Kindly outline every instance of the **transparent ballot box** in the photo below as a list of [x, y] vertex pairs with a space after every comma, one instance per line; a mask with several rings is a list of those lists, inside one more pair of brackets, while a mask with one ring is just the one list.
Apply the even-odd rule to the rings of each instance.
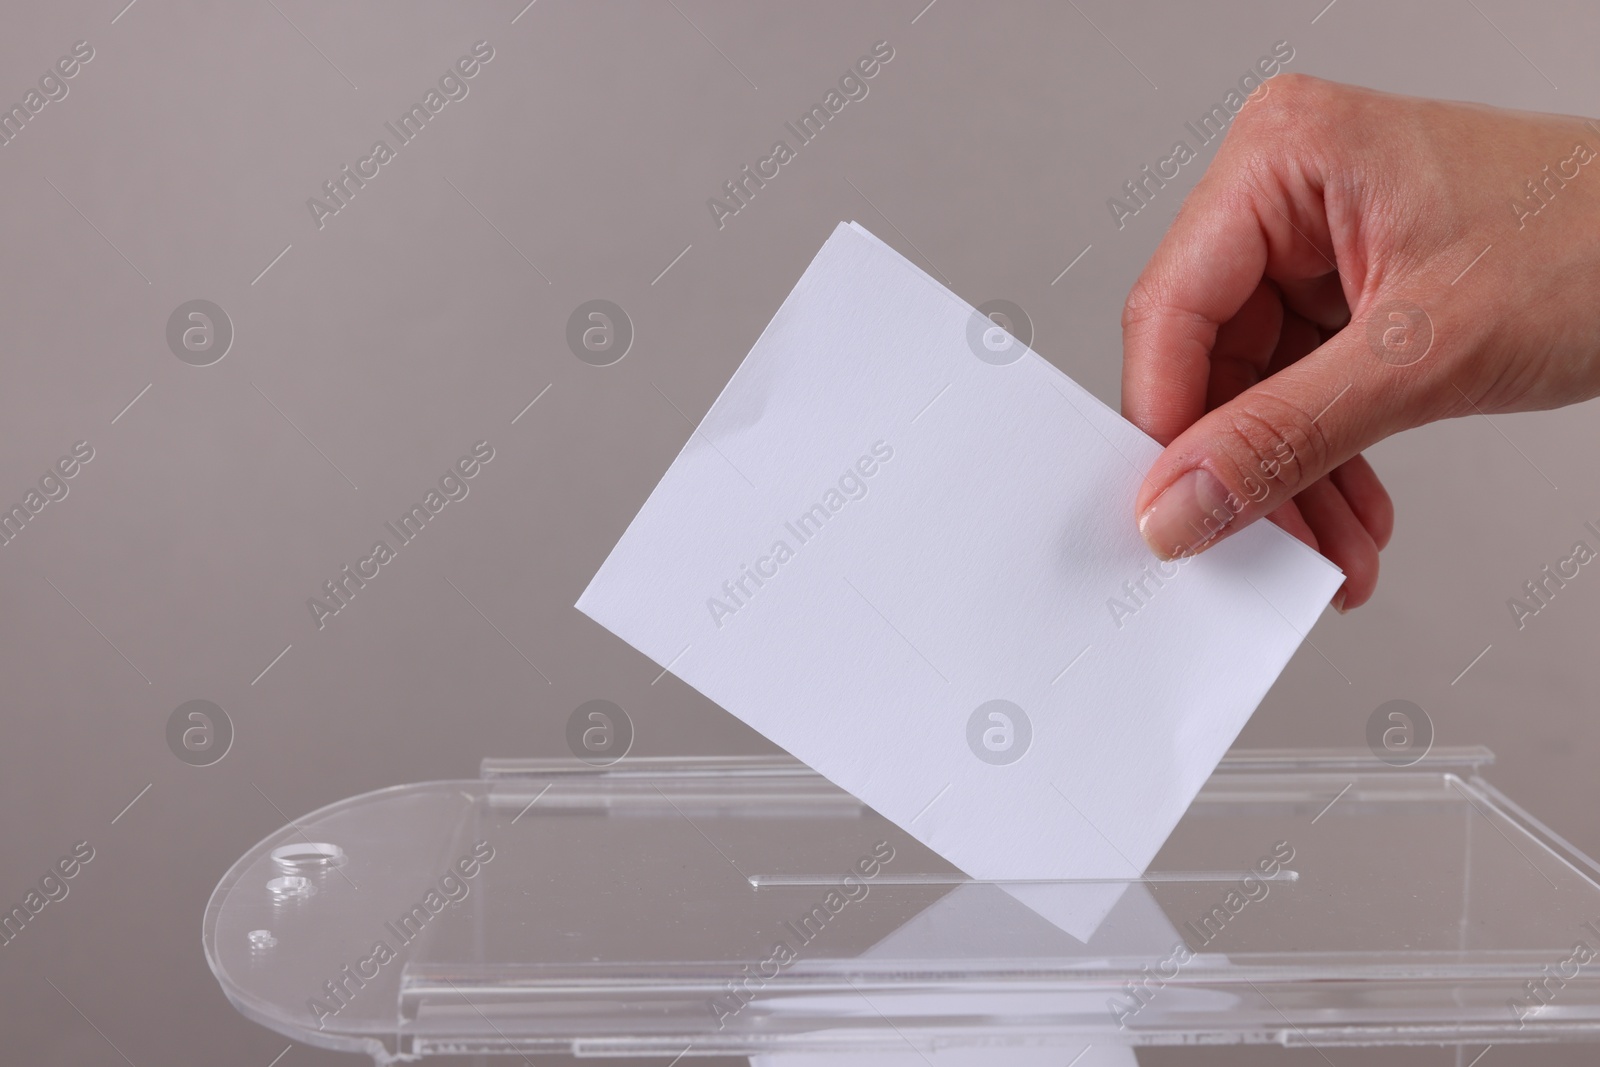
[[[300, 818], [249, 850], [220, 881], [204, 913], [204, 951], [227, 997], [246, 1016], [301, 1043], [369, 1053], [380, 1062], [464, 1053], [611, 1056], [747, 1055], [764, 1062], [902, 1056], [1066, 1061], [1074, 1049], [1185, 1043], [1450, 1044], [1600, 1040], [1600, 867], [1483, 780], [1486, 749], [1436, 750], [1413, 767], [1391, 768], [1364, 751], [1239, 750], [1225, 758], [1143, 878], [1030, 884], [972, 881], [848, 794], [788, 757], [631, 758], [604, 769], [573, 761], [488, 759], [478, 779], [404, 785], [345, 800]], [[1108, 911], [1086, 943], [1064, 933], [1026, 903], [1035, 893]]]

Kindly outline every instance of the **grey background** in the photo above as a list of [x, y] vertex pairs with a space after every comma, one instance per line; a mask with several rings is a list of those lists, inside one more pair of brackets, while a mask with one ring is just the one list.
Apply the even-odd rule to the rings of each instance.
[[[1118, 400], [1120, 302], [1202, 164], [1193, 164], [1119, 233], [1104, 203], [1282, 38], [1296, 49], [1288, 69], [1405, 92], [1594, 114], [1600, 9], [1548, 1], [1117, 3], [678, 3], [229, 3], [99, 0], [10, 7], [0, 39], [0, 100], [15, 100], [80, 39], [96, 56], [0, 155], [0, 290], [8, 355], [0, 398], [0, 499], [10, 504], [79, 439], [96, 457], [0, 556], [0, 620], [8, 727], [0, 751], [2, 897], [9, 902], [81, 838], [97, 857], [0, 957], [6, 1059], [37, 1064], [268, 1064], [286, 1041], [235, 1014], [208, 973], [198, 943], [203, 903], [228, 864], [290, 815], [391, 783], [474, 774], [481, 755], [562, 755], [567, 715], [586, 699], [614, 699], [634, 717], [637, 754], [763, 751], [758, 737], [580, 616], [570, 605], [835, 223], [856, 218], [974, 303], [1004, 297], [1032, 316], [1038, 350], [1111, 404]], [[1374, 603], [1348, 617], [1326, 616], [1289, 668], [1244, 733], [1246, 745], [1360, 745], [1371, 709], [1403, 697], [1430, 711], [1440, 744], [1486, 743], [1500, 755], [1494, 781], [1593, 854], [1600, 851], [1591, 691], [1599, 668], [1600, 579], [1585, 572], [1519, 633], [1504, 603], [1600, 518], [1593, 454], [1596, 412], [1589, 406], [1557, 413], [1460, 420], [1383, 444], [1371, 456], [1396, 497], [1399, 524]], [[479, 438], [497, 457], [400, 557], [319, 633], [304, 603]], [[855, 102], [719, 232], [704, 203], [881, 39], [896, 55]], [[305, 204], [480, 38], [496, 58], [320, 232]], [[589, 367], [565, 348], [567, 315], [592, 297], [624, 306], [637, 330], [631, 353], [611, 368]], [[165, 746], [167, 716], [189, 699], [215, 700], [234, 721], [234, 748], [213, 767], [185, 766]], [[202, 369], [175, 359], [163, 336], [172, 309], [198, 297], [224, 307], [237, 333], [227, 358]], [[1316, 1063], [1318, 1052], [1149, 1052], [1146, 1063]], [[1460, 1063], [1454, 1051], [1331, 1051], [1331, 1063]], [[1594, 1050], [1493, 1050], [1481, 1064], [1591, 1062]], [[283, 1067], [360, 1061], [296, 1046]]]

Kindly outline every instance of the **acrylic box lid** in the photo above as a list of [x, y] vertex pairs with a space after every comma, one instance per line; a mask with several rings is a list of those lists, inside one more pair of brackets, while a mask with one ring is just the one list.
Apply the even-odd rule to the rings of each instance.
[[[1060, 931], [996, 884], [970, 881], [855, 799], [788, 757], [630, 758], [602, 769], [573, 760], [485, 760], [480, 779], [406, 785], [352, 798], [300, 818], [250, 849], [223, 878], [205, 910], [204, 951], [226, 995], [245, 1015], [300, 1042], [389, 1058], [472, 1053], [628, 1055], [833, 1053], [1058, 1047], [1233, 1042], [1307, 1045], [1600, 1040], [1600, 868], [1482, 780], [1486, 749], [1435, 750], [1413, 767], [1390, 767], [1367, 752], [1259, 750], [1228, 755], [1142, 879], [1123, 883], [1117, 905], [1086, 944]], [[1028, 886], [1041, 893], [1103, 892], [1103, 883]]]

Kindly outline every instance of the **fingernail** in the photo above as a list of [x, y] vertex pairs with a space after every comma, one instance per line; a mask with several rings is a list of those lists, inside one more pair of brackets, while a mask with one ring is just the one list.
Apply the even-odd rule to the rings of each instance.
[[1150, 548], [1160, 558], [1169, 560], [1197, 553], [1218, 537], [1237, 518], [1237, 512], [1228, 506], [1229, 494], [1220, 481], [1204, 469], [1196, 468], [1181, 476], [1156, 498], [1139, 518], [1139, 529]]
[[1345, 590], [1341, 589], [1333, 596], [1332, 605], [1341, 615], [1346, 613], [1347, 610], [1345, 606], [1346, 598]]

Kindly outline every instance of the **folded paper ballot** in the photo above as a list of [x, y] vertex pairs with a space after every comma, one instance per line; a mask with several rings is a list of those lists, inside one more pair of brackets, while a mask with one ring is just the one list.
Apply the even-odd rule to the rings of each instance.
[[1338, 568], [1270, 523], [1256, 523], [1190, 560], [1158, 562], [1138, 535], [1131, 513], [1140, 480], [1161, 449], [1151, 439], [860, 226], [836, 228], [577, 602], [579, 609], [976, 879], [991, 880], [1074, 936], [1086, 940], [1132, 878], [1137, 880], [1342, 581]]

